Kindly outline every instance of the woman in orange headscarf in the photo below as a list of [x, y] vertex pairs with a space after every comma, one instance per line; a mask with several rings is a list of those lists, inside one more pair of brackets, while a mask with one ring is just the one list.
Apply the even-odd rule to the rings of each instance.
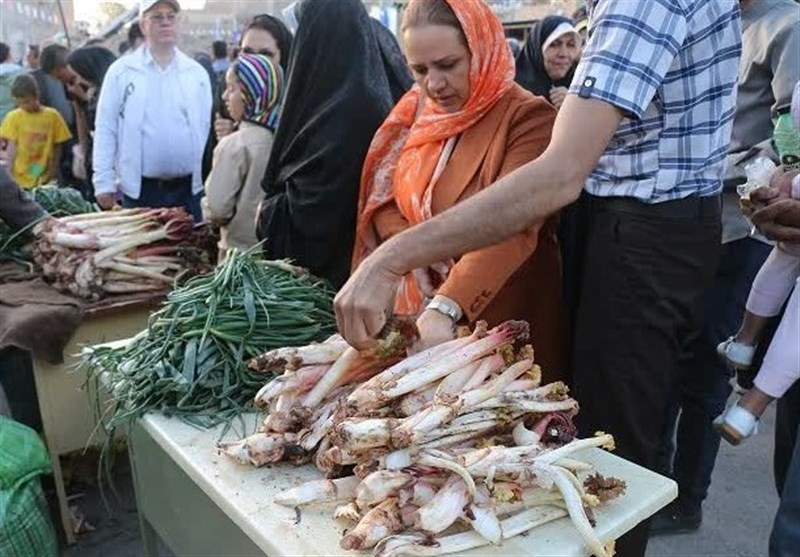
[[[548, 145], [556, 112], [545, 100], [532, 95], [514, 83], [515, 66], [507, 46], [500, 21], [482, 0], [411, 0], [404, 13], [402, 27], [407, 60], [417, 84], [399, 102], [374, 137], [362, 173], [354, 261], [355, 267], [385, 239], [436, 215], [495, 182], [499, 178], [540, 155]], [[422, 345], [432, 345], [453, 337], [456, 322], [484, 319], [492, 325], [511, 318], [531, 321], [534, 349], [548, 380], [564, 378], [564, 338], [561, 311], [559, 253], [553, 217], [506, 241], [406, 276], [396, 298], [395, 312], [417, 315]]]

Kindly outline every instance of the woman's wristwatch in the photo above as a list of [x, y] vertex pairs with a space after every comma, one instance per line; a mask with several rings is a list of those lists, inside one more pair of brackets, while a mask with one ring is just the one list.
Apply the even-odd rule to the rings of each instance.
[[442, 295], [436, 295], [426, 307], [426, 309], [437, 311], [450, 318], [454, 324], [459, 322], [463, 315], [463, 312], [458, 304], [452, 300]]

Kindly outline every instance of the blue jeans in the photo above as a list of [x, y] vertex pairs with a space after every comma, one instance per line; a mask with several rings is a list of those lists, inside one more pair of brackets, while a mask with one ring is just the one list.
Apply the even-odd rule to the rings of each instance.
[[800, 419], [800, 383], [796, 383], [778, 403], [776, 426], [775, 464], [776, 480], [781, 498], [769, 542], [769, 557], [796, 557], [800, 551], [800, 429], [797, 424]]
[[196, 223], [202, 221], [202, 212], [200, 202], [202, 194], [192, 194], [191, 176], [183, 183], [168, 185], [158, 185], [143, 179], [139, 199], [134, 199], [123, 195], [123, 207], [127, 208], [144, 207], [156, 208], [175, 207], [183, 207], [193, 218]]
[[741, 323], [752, 281], [771, 250], [771, 246], [750, 238], [744, 238], [724, 245], [722, 259], [713, 285], [704, 296], [703, 327], [686, 348], [681, 375], [674, 387], [672, 405], [668, 412], [663, 450], [659, 466], [661, 472], [672, 476], [679, 485], [679, 503], [683, 511], [689, 514], [698, 512], [707, 494], [721, 438], [713, 428], [712, 420], [723, 411], [731, 389], [728, 383], [732, 373], [722, 362], [716, 352], [716, 346], [737, 331]]

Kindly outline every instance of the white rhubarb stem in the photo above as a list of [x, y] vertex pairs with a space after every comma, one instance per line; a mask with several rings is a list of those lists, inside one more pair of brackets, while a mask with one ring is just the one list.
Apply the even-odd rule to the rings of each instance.
[[98, 251], [93, 257], [93, 261], [97, 263], [118, 254], [127, 252], [129, 250], [139, 246], [156, 242], [168, 238], [167, 227], [162, 228], [151, 232], [144, 233], [131, 239], [127, 239]]
[[474, 495], [477, 489], [473, 478], [465, 467], [456, 462], [452, 461], [447, 453], [434, 449], [427, 449], [419, 455], [416, 463], [423, 466], [427, 466], [445, 469], [457, 474], [463, 479], [467, 486], [470, 495]]
[[278, 504], [292, 507], [313, 504], [337, 502], [351, 499], [355, 494], [361, 480], [353, 475], [348, 477], [331, 480], [317, 480], [308, 482], [277, 495], [274, 500]]
[[591, 525], [584, 509], [582, 496], [567, 476], [568, 472], [548, 464], [536, 464], [536, 471], [537, 475], [543, 474], [553, 481], [564, 499], [567, 511], [573, 523], [590, 552], [594, 557], [608, 557], [607, 551]]
[[141, 215], [149, 211], [147, 209], [139, 208], [131, 208], [110, 212], [88, 213], [84, 213], [76, 215], [72, 215], [58, 218], [58, 222], [63, 223], [76, 223], [90, 221], [106, 221], [121, 217], [132, 215]]
[[516, 331], [512, 329], [501, 326], [482, 339], [472, 343], [465, 347], [431, 364], [422, 367], [400, 378], [392, 384], [386, 386], [383, 392], [383, 400], [390, 400], [418, 389], [442, 378], [470, 363], [487, 355], [509, 340], [513, 338]]
[[164, 284], [160, 284], [140, 282], [113, 281], [115, 282], [105, 282], [101, 287], [103, 291], [113, 294], [122, 294], [143, 292], [158, 291], [165, 289]]
[[[388, 537], [378, 545], [377, 557], [420, 556], [427, 557], [455, 553], [459, 554], [475, 548], [486, 546], [490, 543], [476, 532], [465, 532], [436, 539], [432, 541], [427, 537], [416, 535], [404, 535]], [[566, 510], [548, 506], [529, 509], [502, 521], [503, 539], [508, 539], [568, 515]]]
[[485, 358], [474, 362], [452, 373], [443, 379], [435, 391], [435, 398], [436, 400], [454, 397], [465, 390], [465, 385], [469, 380], [483, 364]]
[[381, 394], [384, 384], [393, 381], [430, 362], [444, 357], [476, 340], [474, 336], [456, 339], [428, 349], [411, 356], [392, 366], [365, 382], [350, 395], [346, 401], [349, 408], [361, 410], [370, 410], [382, 404]]
[[171, 277], [158, 273], [149, 270], [138, 266], [112, 262], [104, 261], [97, 265], [101, 268], [107, 269], [137, 277], [145, 278], [163, 282], [167, 284], [173, 284], [175, 279]]
[[463, 391], [471, 390], [484, 383], [484, 382], [490, 375], [500, 371], [504, 366], [504, 361], [501, 355], [497, 354], [493, 354], [481, 360], [481, 365], [464, 386]]
[[465, 482], [458, 475], [453, 474], [429, 503], [421, 507], [416, 511], [417, 515], [415, 522], [416, 527], [427, 532], [438, 533], [446, 529], [458, 520], [462, 513], [464, 508], [469, 504], [470, 500]]
[[306, 396], [302, 401], [302, 405], [306, 407], [313, 408], [322, 401], [337, 384], [340, 378], [358, 361], [359, 355], [358, 351], [354, 348], [348, 347], [339, 357], [330, 369]]
[[535, 462], [540, 463], [551, 464], [575, 452], [586, 448], [597, 447], [604, 447], [609, 450], [613, 450], [614, 442], [613, 436], [609, 434], [601, 434], [591, 438], [577, 439], [559, 448], [543, 452], [539, 455], [535, 457]]

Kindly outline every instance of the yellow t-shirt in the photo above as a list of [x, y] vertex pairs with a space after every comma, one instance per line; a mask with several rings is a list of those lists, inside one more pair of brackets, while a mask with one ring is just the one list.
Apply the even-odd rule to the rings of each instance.
[[47, 183], [52, 177], [48, 175], [48, 171], [55, 145], [65, 142], [71, 138], [71, 134], [65, 122], [59, 112], [49, 107], [43, 107], [40, 111], [33, 113], [17, 108], [8, 113], [0, 126], [0, 137], [14, 142], [16, 146], [16, 155], [12, 172], [13, 177], [21, 187], [28, 188]]

